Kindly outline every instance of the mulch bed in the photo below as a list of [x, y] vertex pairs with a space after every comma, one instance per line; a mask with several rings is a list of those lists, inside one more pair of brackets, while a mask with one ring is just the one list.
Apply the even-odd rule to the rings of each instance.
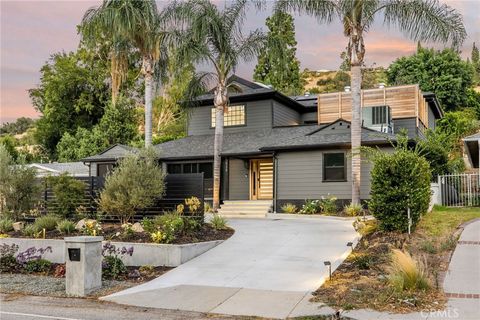
[[[175, 240], [172, 241], [171, 244], [183, 244], [217, 240], [225, 240], [233, 236], [234, 230], [230, 228], [223, 230], [216, 230], [208, 224], [204, 224], [198, 229], [185, 234], [178, 235]], [[145, 232], [136, 232], [130, 235], [123, 234], [123, 230], [119, 224], [111, 223], [102, 223], [102, 231], [98, 236], [103, 236], [105, 240], [130, 242], [139, 243], [152, 243], [150, 234]], [[56, 230], [46, 231], [46, 239], [64, 239], [67, 235], [68, 237], [75, 236], [83, 236], [84, 233], [76, 231], [68, 235], [63, 234]], [[21, 231], [13, 231], [8, 233], [8, 236], [12, 238], [30, 238], [24, 235]]]

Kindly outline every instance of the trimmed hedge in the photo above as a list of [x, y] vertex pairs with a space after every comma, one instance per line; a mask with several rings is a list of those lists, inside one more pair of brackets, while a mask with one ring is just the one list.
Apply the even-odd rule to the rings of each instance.
[[377, 219], [381, 228], [387, 231], [395, 231], [408, 232], [408, 227], [407, 208], [410, 208], [412, 223], [412, 231], [413, 231], [422, 214], [426, 213], [428, 209], [431, 194], [430, 187], [431, 173], [429, 165], [425, 158], [406, 148], [397, 148], [394, 153], [387, 153], [381, 152], [377, 153], [373, 160], [374, 165], [371, 174], [371, 199], [369, 203], [369, 209]]

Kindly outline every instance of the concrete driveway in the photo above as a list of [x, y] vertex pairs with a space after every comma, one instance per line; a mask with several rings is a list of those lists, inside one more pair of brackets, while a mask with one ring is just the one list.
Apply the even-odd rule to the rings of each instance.
[[236, 231], [233, 237], [202, 255], [149, 282], [103, 298], [106, 300], [129, 305], [237, 315], [247, 315], [280, 318], [308, 313], [310, 306], [308, 302], [311, 292], [318, 288], [328, 276], [328, 268], [324, 265], [324, 261], [332, 261], [332, 272], [348, 254], [350, 250], [346, 245], [350, 241], [356, 243], [358, 236], [352, 225], [353, 220], [330, 217], [282, 219], [233, 219], [228, 222]]

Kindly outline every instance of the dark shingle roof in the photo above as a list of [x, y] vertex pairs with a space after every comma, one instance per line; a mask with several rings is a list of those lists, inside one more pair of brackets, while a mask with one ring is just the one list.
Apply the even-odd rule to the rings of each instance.
[[84, 163], [80, 162], [72, 162], [58, 163], [54, 163], [33, 163], [28, 166], [33, 167], [41, 171], [45, 171], [54, 174], [68, 173], [75, 176], [89, 176], [89, 168]]
[[120, 144], [116, 144], [101, 152], [101, 153], [85, 158], [80, 161], [87, 162], [91, 162], [116, 160], [120, 158], [122, 158], [131, 153], [135, 153], [138, 152], [138, 149], [125, 145]]
[[[344, 120], [340, 120], [328, 125], [315, 125], [283, 127], [278, 127], [270, 129], [254, 130], [245, 132], [224, 134], [222, 156], [246, 155], [250, 155], [277, 150], [293, 150], [298, 149], [321, 148], [346, 145], [350, 145], [350, 130], [342, 130], [339, 126], [347, 127], [350, 123]], [[160, 159], [208, 158], [213, 156], [214, 135], [200, 135], [198, 136], [191, 136], [157, 145], [155, 147], [159, 152]], [[388, 144], [390, 140], [395, 140], [395, 136], [363, 128], [362, 133], [362, 142], [365, 144]], [[332, 127], [337, 124], [337, 131], [333, 132]], [[342, 121], [342, 125], [338, 124]]]

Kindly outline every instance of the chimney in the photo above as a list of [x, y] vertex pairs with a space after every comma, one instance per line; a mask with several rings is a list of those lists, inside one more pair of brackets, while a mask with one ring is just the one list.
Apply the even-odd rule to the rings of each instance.
[[349, 86], [345, 86], [344, 89], [345, 92], [350, 92], [351, 90], [350, 91], [351, 87]]

